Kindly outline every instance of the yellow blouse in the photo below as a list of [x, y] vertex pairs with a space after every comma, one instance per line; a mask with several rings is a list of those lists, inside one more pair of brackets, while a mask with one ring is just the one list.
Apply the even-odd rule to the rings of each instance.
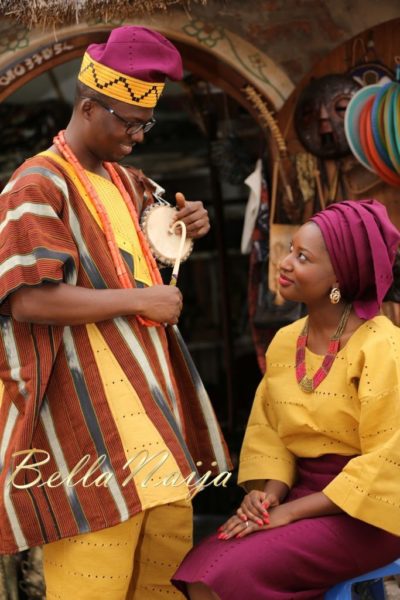
[[[267, 371], [258, 388], [246, 432], [240, 458], [239, 483], [256, 480], [277, 479], [292, 487], [296, 476], [296, 457], [317, 457], [330, 453], [354, 457], [323, 491], [340, 508], [351, 515], [400, 536], [400, 329], [384, 316], [378, 316], [362, 324], [338, 353], [327, 377], [311, 394], [302, 391], [295, 378], [295, 353], [296, 341], [304, 324], [302, 319], [280, 330], [274, 338], [266, 353]], [[307, 374], [311, 377], [321, 364], [323, 358], [307, 350], [306, 356]]]

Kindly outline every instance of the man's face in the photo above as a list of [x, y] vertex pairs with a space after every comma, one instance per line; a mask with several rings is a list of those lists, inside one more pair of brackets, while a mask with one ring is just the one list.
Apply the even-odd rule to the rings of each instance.
[[153, 109], [135, 106], [109, 98], [101, 99], [90, 98], [85, 102], [90, 102], [91, 118], [89, 122], [89, 138], [86, 142], [92, 153], [102, 161], [116, 162], [121, 160], [132, 152], [134, 145], [143, 141], [146, 128], [150, 129], [152, 125]]

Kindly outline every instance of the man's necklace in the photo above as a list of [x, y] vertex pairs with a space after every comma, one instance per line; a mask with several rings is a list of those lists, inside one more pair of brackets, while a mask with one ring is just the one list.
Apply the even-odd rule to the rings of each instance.
[[333, 336], [330, 338], [327, 352], [324, 357], [321, 365], [312, 378], [308, 377], [306, 373], [306, 366], [305, 362], [306, 348], [308, 337], [309, 321], [308, 317], [301, 332], [297, 340], [296, 349], [296, 378], [298, 383], [303, 391], [309, 393], [313, 392], [325, 378], [329, 372], [336, 356], [339, 350], [340, 343], [340, 339], [346, 327], [352, 306], [351, 304], [347, 304], [344, 310], [337, 329]]
[[[92, 184], [83, 167], [67, 143], [65, 139], [64, 131], [60, 131], [57, 136], [53, 140], [58, 150], [67, 162], [71, 165], [95, 208], [103, 229], [106, 239], [107, 245], [113, 261], [116, 273], [123, 288], [128, 289], [133, 287], [132, 283], [118, 247], [108, 214], [95, 188]], [[128, 210], [137, 234], [148, 268], [153, 284], [161, 284], [162, 282], [157, 266], [142, 232], [139, 223], [137, 214], [131, 199], [112, 163], [104, 162], [103, 165], [110, 175], [113, 183], [117, 188], [123, 199]], [[142, 325], [151, 326], [159, 326], [160, 324], [136, 315], [137, 318]]]

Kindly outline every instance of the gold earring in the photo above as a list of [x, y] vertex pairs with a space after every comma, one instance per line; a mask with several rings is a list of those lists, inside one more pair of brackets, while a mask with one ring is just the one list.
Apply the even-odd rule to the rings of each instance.
[[341, 296], [340, 289], [337, 287], [333, 287], [331, 290], [329, 297], [332, 304], [336, 304], [340, 302], [341, 298]]

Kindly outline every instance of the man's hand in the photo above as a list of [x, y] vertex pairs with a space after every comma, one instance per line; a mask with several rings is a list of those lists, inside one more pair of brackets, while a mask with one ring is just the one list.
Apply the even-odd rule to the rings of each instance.
[[210, 228], [210, 224], [207, 210], [204, 207], [202, 201], [186, 201], [185, 196], [179, 192], [176, 195], [176, 200], [178, 211], [175, 217], [175, 220], [181, 220], [185, 223], [188, 237], [195, 239], [200, 238], [207, 234]]
[[160, 323], [177, 324], [183, 305], [182, 295], [179, 289], [175, 286], [161, 285], [155, 285], [147, 288], [140, 288], [141, 300], [142, 308], [137, 312], [143, 317]]

